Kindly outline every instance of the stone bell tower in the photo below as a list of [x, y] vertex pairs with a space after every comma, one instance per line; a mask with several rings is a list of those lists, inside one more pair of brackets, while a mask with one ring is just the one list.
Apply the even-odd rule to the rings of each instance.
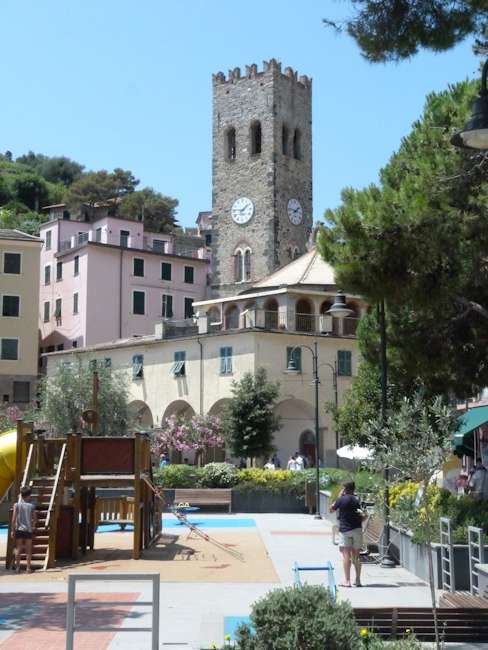
[[215, 295], [222, 296], [240, 293], [256, 282], [305, 252], [312, 225], [311, 79], [299, 75], [288, 67], [282, 72], [280, 63], [272, 59], [264, 63], [260, 72], [255, 64], [246, 67], [244, 76], [238, 67], [225, 76], [221, 71], [213, 76], [213, 150], [212, 241], [214, 268], [212, 287]]

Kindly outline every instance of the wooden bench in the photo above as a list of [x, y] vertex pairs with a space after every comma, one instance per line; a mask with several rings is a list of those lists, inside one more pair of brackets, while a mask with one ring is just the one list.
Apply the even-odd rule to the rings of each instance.
[[206, 488], [204, 489], [176, 489], [175, 491], [174, 504], [187, 503], [191, 506], [210, 505], [228, 506], [228, 512], [231, 512], [232, 500], [232, 489]]
[[95, 522], [96, 526], [103, 524], [118, 524], [123, 531], [127, 524], [134, 524], [134, 499], [131, 497], [122, 497], [97, 497], [95, 508]]
[[[358, 627], [364, 627], [376, 633], [381, 639], [388, 640], [400, 639], [408, 635], [407, 630], [411, 631], [419, 641], [432, 643], [435, 639], [433, 615], [431, 608], [354, 608], [354, 613]], [[437, 611], [438, 615], [439, 631], [445, 642], [469, 643], [488, 641], [488, 610], [471, 608], [439, 608]]]
[[443, 592], [440, 597], [439, 601], [440, 607], [447, 608], [475, 608], [488, 609], [488, 599], [485, 594], [483, 597], [475, 596], [467, 591], [456, 591], [454, 592]]

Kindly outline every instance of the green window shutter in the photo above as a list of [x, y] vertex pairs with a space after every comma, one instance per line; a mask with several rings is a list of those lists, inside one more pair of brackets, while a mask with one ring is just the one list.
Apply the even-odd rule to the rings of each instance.
[[61, 279], [62, 281], [63, 273], [63, 263], [61, 262], [57, 262], [56, 267], [56, 280], [60, 281]]
[[221, 347], [220, 350], [220, 374], [232, 374], [232, 347]]
[[300, 347], [287, 347], [286, 368], [288, 368], [290, 364], [291, 358], [294, 361], [295, 367], [298, 372], [302, 372], [302, 364], [301, 353], [302, 351]]
[[46, 265], [44, 271], [44, 283], [45, 285], [49, 285], [50, 283], [51, 271], [51, 267], [50, 265]]
[[143, 355], [134, 355], [132, 359], [133, 374], [133, 378], [136, 379], [143, 378], [143, 365], [144, 359]]
[[185, 266], [184, 271], [184, 282], [186, 283], [193, 284], [194, 282], [194, 268], [189, 266]]
[[338, 376], [352, 376], [352, 353], [349, 351], [343, 351], [339, 350], [337, 354], [338, 365], [337, 372]]
[[145, 293], [141, 291], [133, 291], [133, 314], [140, 315], [145, 315]]
[[50, 302], [44, 302], [44, 319], [43, 317], [44, 322], [49, 322], [50, 318]]
[[74, 274], [75, 276], [79, 274], [79, 256], [75, 256], [74, 259]]
[[186, 351], [176, 351], [174, 354], [174, 362], [172, 367], [171, 372], [174, 376], [185, 376], [186, 372], [185, 366], [186, 358]]
[[187, 319], [193, 318], [193, 298], [185, 298], [184, 303], [184, 308], [185, 314], [184, 318]]
[[172, 277], [172, 265], [169, 263], [163, 262], [161, 265], [161, 278], [162, 280], [171, 281]]
[[134, 258], [133, 261], [133, 275], [137, 277], [144, 277], [144, 259], [138, 258]]

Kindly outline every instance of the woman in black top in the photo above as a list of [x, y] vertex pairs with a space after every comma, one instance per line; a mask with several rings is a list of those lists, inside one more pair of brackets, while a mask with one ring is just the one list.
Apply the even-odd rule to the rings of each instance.
[[330, 508], [331, 512], [338, 511], [339, 528], [340, 538], [340, 550], [342, 554], [345, 580], [341, 586], [346, 587], [351, 587], [351, 581], [350, 576], [352, 563], [354, 565], [356, 577], [355, 584], [358, 587], [362, 586], [360, 578], [361, 566], [359, 554], [363, 544], [362, 524], [363, 516], [359, 499], [354, 495], [355, 487], [354, 482], [350, 481], [345, 483], [339, 496]]

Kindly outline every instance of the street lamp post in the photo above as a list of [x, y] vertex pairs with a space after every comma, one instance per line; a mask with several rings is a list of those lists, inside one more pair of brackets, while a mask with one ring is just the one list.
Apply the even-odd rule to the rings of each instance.
[[287, 372], [291, 374], [295, 374], [299, 372], [294, 359], [294, 351], [297, 349], [305, 348], [311, 352], [312, 356], [312, 365], [314, 392], [315, 428], [315, 454], [316, 476], [316, 510], [315, 519], [321, 519], [320, 510], [320, 487], [319, 456], [320, 452], [319, 443], [319, 386], [320, 382], [318, 374], [318, 345], [315, 340], [313, 349], [307, 345], [299, 345], [292, 348], [290, 354], [288, 363]]
[[[334, 405], [337, 412], [338, 406], [338, 383], [337, 376], [338, 378], [337, 367], [337, 361], [335, 360], [333, 365], [327, 362], [323, 363], [318, 367], [327, 366], [331, 369], [332, 373], [333, 380], [334, 398]], [[339, 431], [337, 426], [335, 426], [335, 438], [336, 452], [339, 448]], [[339, 457], [336, 453], [336, 467], [339, 468]]]

